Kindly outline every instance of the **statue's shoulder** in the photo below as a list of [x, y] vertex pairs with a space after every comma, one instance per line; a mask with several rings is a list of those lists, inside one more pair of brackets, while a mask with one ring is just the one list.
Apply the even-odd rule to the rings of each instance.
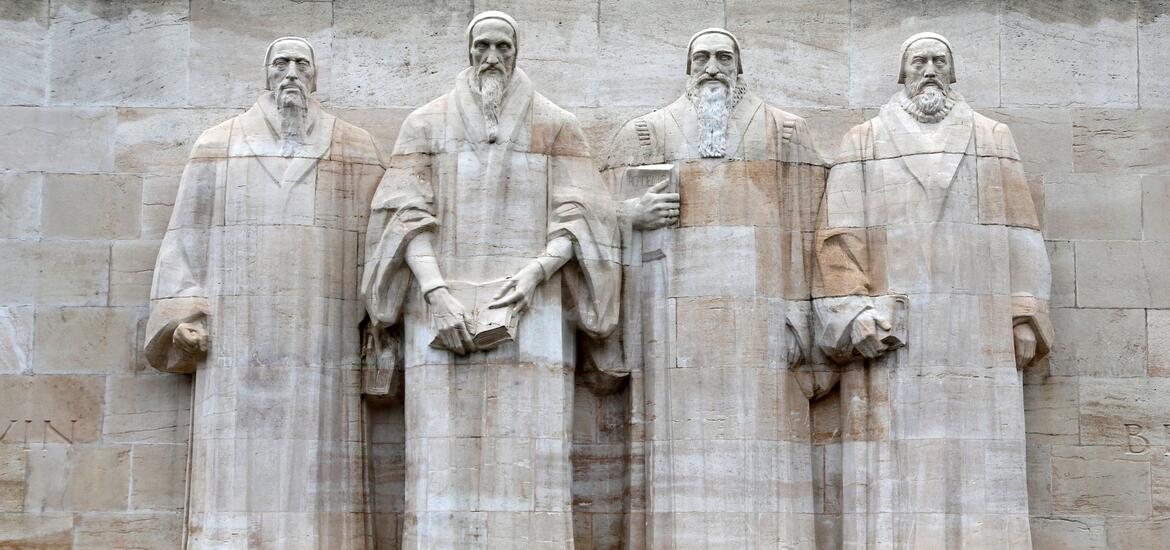
[[1017, 160], [1020, 158], [1010, 129], [1007, 124], [997, 121], [978, 112], [972, 111], [973, 124], [976, 137], [977, 154], [981, 156], [992, 156]]
[[364, 129], [335, 116], [331, 152], [331, 158], [338, 161], [362, 164], [381, 164], [376, 144], [371, 134]]
[[235, 122], [241, 115], [237, 115], [221, 122], [214, 126], [202, 132], [195, 142], [189, 159], [203, 159], [224, 158], [228, 157], [228, 150], [231, 133]]
[[665, 157], [662, 135], [667, 109], [661, 108], [631, 119], [624, 123], [614, 136], [606, 151], [603, 168], [611, 168], [624, 165], [637, 165], [661, 163]]
[[833, 159], [832, 165], [873, 159], [874, 155], [873, 149], [875, 120], [879, 120], [875, 117], [850, 128], [842, 139], [841, 144]]
[[411, 112], [404, 120], [399, 130], [394, 149], [394, 154], [424, 153], [431, 151], [434, 145], [432, 137], [444, 135], [443, 128], [447, 123], [446, 117], [452, 93], [448, 93], [440, 96]]
[[783, 159], [788, 162], [795, 162], [825, 166], [827, 163], [823, 155], [818, 151], [813, 133], [806, 119], [768, 104], [764, 103], [763, 111], [771, 122], [776, 142], [784, 152], [779, 158]]

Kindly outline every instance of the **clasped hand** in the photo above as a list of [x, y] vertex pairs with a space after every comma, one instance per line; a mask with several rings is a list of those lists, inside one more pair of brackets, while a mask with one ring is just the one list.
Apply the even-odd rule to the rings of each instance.
[[873, 310], [866, 310], [857, 316], [850, 325], [851, 339], [854, 349], [864, 357], [868, 359], [876, 358], [889, 348], [883, 340], [892, 328], [890, 322], [874, 313]]
[[206, 352], [208, 345], [208, 335], [201, 321], [180, 323], [175, 329], [172, 336], [172, 341], [175, 346], [188, 355], [198, 355]]
[[669, 183], [670, 179], [664, 179], [646, 191], [641, 197], [631, 200], [631, 221], [634, 229], [641, 230], [650, 230], [673, 225], [678, 222], [680, 210], [680, 195], [676, 193], [662, 193]]

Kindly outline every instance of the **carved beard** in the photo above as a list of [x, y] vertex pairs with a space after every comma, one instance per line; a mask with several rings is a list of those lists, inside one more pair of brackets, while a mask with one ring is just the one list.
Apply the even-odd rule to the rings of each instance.
[[293, 155], [297, 145], [304, 143], [306, 118], [307, 114], [307, 100], [300, 89], [294, 90], [283, 86], [278, 92], [277, 110], [281, 127], [282, 149], [282, 155], [287, 157]]
[[920, 78], [909, 83], [906, 88], [906, 95], [901, 102], [904, 109], [917, 120], [924, 123], [934, 123], [943, 120], [954, 106], [955, 101], [948, 85], [938, 81], [928, 80]]
[[700, 132], [699, 139], [699, 151], [702, 158], [718, 158], [726, 155], [727, 143], [726, 129], [728, 120], [739, 95], [732, 96], [732, 89], [735, 85], [731, 78], [721, 73], [711, 76], [703, 72], [689, 79], [687, 94], [690, 98], [698, 119]]
[[489, 143], [495, 143], [498, 138], [498, 125], [502, 107], [502, 102], [507, 89], [508, 76], [503, 69], [481, 66], [476, 74], [476, 82], [481, 95], [481, 106], [487, 127]]

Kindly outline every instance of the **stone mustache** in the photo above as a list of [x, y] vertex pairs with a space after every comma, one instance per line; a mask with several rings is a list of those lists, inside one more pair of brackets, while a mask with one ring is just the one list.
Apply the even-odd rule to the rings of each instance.
[[[765, 103], [748, 85], [737, 36], [718, 28], [697, 32], [687, 46], [685, 93], [669, 105], [626, 122], [601, 158], [594, 160], [578, 119], [539, 93], [520, 66], [521, 27], [506, 13], [476, 14], [465, 30], [469, 64], [449, 91], [407, 116], [389, 159], [380, 159], [370, 134], [324, 111], [315, 98], [317, 62], [311, 43], [291, 36], [274, 40], [263, 57], [267, 88], [251, 109], [202, 133], [189, 159], [155, 269], [145, 351], [152, 367], [195, 375], [186, 548], [372, 548], [362, 395], [401, 398], [405, 415], [402, 548], [573, 548], [572, 421], [576, 378], [628, 395], [622, 541], [624, 548], [792, 548], [1029, 547], [1021, 369], [1047, 353], [1053, 337], [1047, 310], [1051, 273], [1033, 202], [1009, 128], [974, 112], [957, 91], [952, 45], [936, 33], [915, 34], [901, 46], [899, 89], [876, 117], [850, 130], [831, 163], [818, 152], [806, 120]], [[841, 444], [814, 452], [810, 404], [835, 391], [840, 399]], [[819, 509], [814, 495], [836, 490], [837, 509]]]

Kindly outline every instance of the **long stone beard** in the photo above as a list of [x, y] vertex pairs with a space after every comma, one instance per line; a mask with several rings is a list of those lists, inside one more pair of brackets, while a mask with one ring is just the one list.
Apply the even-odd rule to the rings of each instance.
[[725, 156], [727, 152], [727, 124], [731, 114], [743, 91], [741, 86], [725, 75], [719, 74], [715, 78], [719, 83], [713, 84], [706, 79], [701, 79], [703, 75], [689, 80], [687, 94], [696, 113], [699, 124], [699, 153], [702, 158], [717, 158]]
[[503, 99], [507, 88], [507, 75], [497, 70], [490, 70], [480, 69], [476, 76], [476, 82], [481, 95], [481, 108], [483, 112], [487, 129], [489, 143], [495, 143], [498, 139], [498, 128]]
[[905, 94], [901, 101], [902, 108], [917, 120], [924, 123], [935, 123], [945, 119], [955, 104], [954, 94], [950, 90], [933, 86], [927, 86], [924, 82], [914, 81], [907, 89], [917, 91], [911, 96]]
[[304, 96], [298, 93], [282, 93], [278, 99], [277, 110], [280, 127], [283, 156], [292, 156], [295, 152], [297, 146], [304, 143], [305, 137], [305, 129], [307, 114], [307, 106]]

